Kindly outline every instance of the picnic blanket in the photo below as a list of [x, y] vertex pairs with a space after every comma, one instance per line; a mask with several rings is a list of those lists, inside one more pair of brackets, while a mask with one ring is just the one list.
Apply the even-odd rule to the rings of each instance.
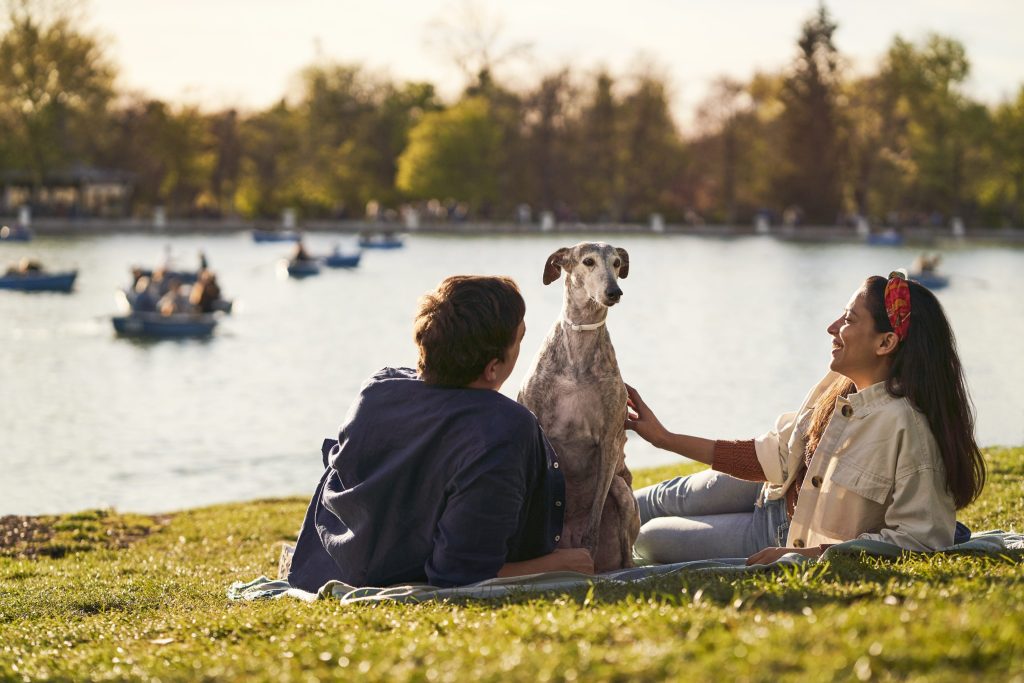
[[[832, 546], [819, 558], [809, 558], [796, 554], [786, 554], [772, 564], [745, 566], [746, 558], [728, 558], [643, 566], [592, 575], [563, 571], [508, 578], [498, 578], [456, 588], [438, 588], [424, 583], [386, 587], [355, 587], [339, 581], [330, 581], [314, 593], [292, 587], [286, 580], [273, 580], [263, 576], [247, 583], [235, 582], [228, 589], [228, 599], [246, 601], [289, 597], [309, 602], [332, 597], [344, 604], [386, 601], [408, 603], [454, 599], [492, 599], [515, 595], [566, 592], [596, 584], [627, 584], [654, 577], [686, 572], [706, 572], [742, 574], [762, 571], [780, 566], [800, 566], [829, 560], [837, 555], [865, 553], [876, 556], [896, 558], [908, 552], [898, 546], [871, 540], [854, 540]], [[1024, 551], [1024, 534], [994, 530], [974, 534], [968, 541], [936, 552], [943, 553], [999, 554], [1009, 551]]]

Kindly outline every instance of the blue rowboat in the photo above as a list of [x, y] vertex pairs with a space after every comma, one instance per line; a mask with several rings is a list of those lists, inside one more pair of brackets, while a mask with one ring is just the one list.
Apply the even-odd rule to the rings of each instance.
[[253, 229], [252, 232], [253, 241], [258, 243], [277, 242], [296, 242], [300, 240], [300, 233], [289, 230], [279, 231]]
[[211, 336], [218, 321], [212, 314], [177, 314], [166, 316], [155, 313], [146, 313], [136, 312], [128, 315], [112, 317], [112, 325], [119, 336], [164, 339], [174, 339]]
[[299, 260], [291, 259], [284, 262], [284, 265], [287, 272], [288, 276], [295, 278], [303, 278], [319, 274], [320, 272], [320, 266], [318, 262], [314, 260]]
[[901, 246], [904, 241], [903, 236], [899, 233], [892, 231], [887, 231], [880, 233], [874, 233], [867, 235], [866, 239], [867, 245], [878, 246]]
[[30, 241], [33, 236], [32, 231], [27, 227], [15, 225], [13, 226], [0, 226], [0, 241]]
[[323, 258], [324, 265], [331, 268], [353, 268], [359, 265], [361, 257], [361, 253], [347, 255], [336, 252]]
[[404, 240], [393, 236], [377, 235], [372, 236], [361, 236], [358, 243], [361, 248], [374, 249], [396, 249], [404, 246]]
[[20, 274], [0, 276], [0, 289], [6, 289], [24, 291], [41, 291], [70, 292], [77, 276], [77, 270], [51, 273], [39, 272], [29, 272]]
[[934, 290], [943, 288], [949, 285], [950, 280], [948, 276], [942, 275], [935, 273], [912, 273], [908, 276], [930, 290]]

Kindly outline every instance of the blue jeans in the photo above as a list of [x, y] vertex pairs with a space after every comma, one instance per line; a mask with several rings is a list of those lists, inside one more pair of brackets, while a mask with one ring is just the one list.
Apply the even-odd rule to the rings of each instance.
[[706, 470], [687, 476], [672, 479], [635, 491], [642, 526], [635, 545], [635, 553], [645, 561], [661, 564], [706, 559], [747, 557], [767, 547], [784, 545], [789, 525], [785, 499], [758, 501], [762, 496], [763, 484], [741, 480], [712, 470]]

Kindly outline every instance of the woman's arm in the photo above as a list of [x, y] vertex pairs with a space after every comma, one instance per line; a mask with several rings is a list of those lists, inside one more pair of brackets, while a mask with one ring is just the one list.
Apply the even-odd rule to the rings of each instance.
[[627, 384], [627, 412], [624, 427], [635, 432], [648, 442], [657, 447], [709, 465], [713, 464], [715, 441], [694, 436], [672, 433], [663, 426], [635, 389]]
[[516, 562], [507, 562], [498, 572], [496, 577], [513, 577], [555, 571], [571, 571], [588, 574], [595, 574], [593, 561], [588, 551], [582, 548], [573, 549], [557, 549], [550, 554], [533, 559]]

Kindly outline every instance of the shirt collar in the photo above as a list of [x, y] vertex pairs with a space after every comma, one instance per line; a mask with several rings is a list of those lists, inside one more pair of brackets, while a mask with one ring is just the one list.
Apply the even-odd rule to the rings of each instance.
[[[845, 399], [855, 410], [868, 410], [885, 404], [895, 399], [887, 390], [885, 381], [881, 381], [870, 386], [864, 389], [851, 394]], [[840, 397], [840, 401], [844, 400]]]

